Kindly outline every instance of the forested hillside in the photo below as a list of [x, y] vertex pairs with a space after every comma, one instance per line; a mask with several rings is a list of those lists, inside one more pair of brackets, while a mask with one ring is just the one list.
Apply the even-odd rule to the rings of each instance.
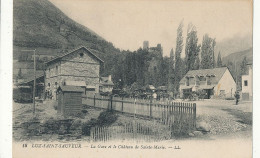
[[119, 50], [113, 47], [113, 44], [106, 41], [91, 30], [77, 23], [69, 18], [64, 14], [50, 2], [46, 0], [14, 0], [14, 45], [22, 47], [40, 47], [58, 49], [64, 49], [73, 48], [79, 45], [84, 45], [92, 49], [99, 51], [103, 53], [116, 51], [119, 52]]
[[[23, 52], [23, 50], [36, 49], [36, 53], [40, 55], [49, 56], [55, 56], [65, 52], [78, 46], [83, 45], [89, 48], [97, 55], [105, 61], [106, 61], [104, 67], [106, 70], [103, 69], [102, 74], [106, 75], [112, 73], [110, 70], [112, 70], [113, 62], [114, 61], [110, 60], [114, 56], [120, 55], [120, 50], [114, 47], [112, 43], [108, 42], [104, 39], [88, 28], [77, 23], [68, 17], [56, 7], [51, 3], [47, 0], [14, 0], [13, 11], [14, 15], [13, 24], [13, 28], [14, 60], [18, 60], [18, 62], [14, 62], [14, 67], [18, 69], [21, 68], [29, 68], [29, 64], [26, 66], [26, 62], [30, 63], [32, 59], [30, 56], [33, 54], [30, 52]], [[37, 63], [42, 65], [42, 60]], [[14, 73], [19, 71], [20, 70], [15, 70]], [[28, 76], [28, 74], [24, 74], [24, 76]], [[44, 67], [42, 66], [36, 66], [39, 67]]]

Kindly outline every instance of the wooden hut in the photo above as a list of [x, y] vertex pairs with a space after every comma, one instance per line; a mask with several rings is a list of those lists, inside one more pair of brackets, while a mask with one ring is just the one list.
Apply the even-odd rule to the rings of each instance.
[[84, 89], [80, 87], [72, 86], [61, 86], [57, 89], [58, 97], [58, 103], [57, 112], [60, 113], [65, 116], [72, 115], [76, 115], [80, 113], [81, 113], [82, 107], [82, 94], [84, 91]]

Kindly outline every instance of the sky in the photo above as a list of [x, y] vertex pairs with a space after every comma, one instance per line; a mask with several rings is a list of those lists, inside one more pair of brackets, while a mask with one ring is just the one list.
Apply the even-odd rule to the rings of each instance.
[[113, 43], [115, 47], [126, 50], [134, 51], [141, 47], [142, 47], [143, 41], [148, 40], [151, 47], [161, 43], [164, 51], [164, 55], [169, 56], [171, 47], [175, 50], [177, 29], [180, 22], [183, 20], [184, 26], [183, 30], [184, 42], [185, 40], [188, 24], [191, 23], [196, 26], [198, 34], [199, 43], [201, 43], [203, 35], [207, 33], [212, 37], [216, 38], [216, 42], [236, 36], [243, 36], [252, 32], [252, 6], [251, 1], [246, 0], [234, 1], [236, 0], [220, 1], [208, 1], [204, 0], [198, 1], [155, 0], [149, 1], [140, 1], [134, 0], [130, 1], [126, 0], [121, 1], [115, 0], [117, 1], [106, 0], [108, 1], [99, 0], [95, 1], [91, 0], [49, 0], [68, 16], [77, 22], [89, 28], [101, 36], [108, 41]]

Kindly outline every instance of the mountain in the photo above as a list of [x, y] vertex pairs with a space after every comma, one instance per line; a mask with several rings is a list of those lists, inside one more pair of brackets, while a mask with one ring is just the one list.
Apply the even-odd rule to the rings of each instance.
[[71, 19], [67, 16], [50, 2], [47, 0], [14, 0], [13, 11], [14, 18], [13, 21], [13, 42], [15, 49], [14, 54], [14, 58], [17, 58], [17, 54], [20, 54], [20, 49], [29, 48], [37, 48], [39, 54], [49, 52], [51, 56], [52, 52], [54, 54], [62, 50], [72, 49], [80, 45], [83, 45], [95, 51], [98, 55], [102, 56], [102, 53], [110, 53], [119, 52], [119, 50], [114, 47], [112, 43], [106, 41], [101, 37], [91, 30], [84, 26], [77, 23]]
[[229, 55], [235, 52], [241, 52], [239, 51], [246, 50], [252, 48], [252, 34], [247, 34], [242, 36], [240, 35], [236, 35], [231, 38], [226, 39], [221, 41], [217, 41], [216, 48], [215, 47], [215, 52], [218, 54], [220, 52], [222, 57], [228, 56]]
[[[119, 49], [115, 48], [112, 43], [107, 41], [90, 29], [74, 21], [67, 16], [60, 10], [47, 0], [13, 0], [13, 52], [14, 66], [14, 77], [22, 68], [22, 73], [26, 76], [30, 75], [26, 69], [30, 69], [31, 58], [32, 52], [23, 52], [26, 50], [36, 49], [36, 54], [39, 55], [46, 56], [48, 59], [66, 52], [81, 45], [88, 47], [91, 51], [105, 61], [104, 65], [104, 69], [102, 69], [102, 75], [107, 75], [112, 73], [111, 71], [114, 65], [114, 61], [112, 59], [121, 54]], [[44, 69], [44, 61], [37, 62], [37, 67]]]
[[224, 57], [223, 58], [223, 64], [227, 64], [229, 60], [230, 61], [234, 63], [237, 62], [237, 63], [241, 63], [245, 56], [247, 59], [248, 63], [252, 63], [253, 61], [253, 50], [251, 46], [251, 48], [241, 51], [230, 54], [228, 56]]

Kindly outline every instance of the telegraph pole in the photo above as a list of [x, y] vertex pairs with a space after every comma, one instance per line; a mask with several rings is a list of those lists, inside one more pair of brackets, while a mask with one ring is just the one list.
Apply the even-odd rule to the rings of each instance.
[[36, 49], [32, 50], [23, 50], [21, 51], [33, 52], [34, 54], [33, 53], [34, 57], [34, 77], [33, 92], [33, 113], [34, 115], [36, 110], [35, 103], [35, 99], [36, 85]]

